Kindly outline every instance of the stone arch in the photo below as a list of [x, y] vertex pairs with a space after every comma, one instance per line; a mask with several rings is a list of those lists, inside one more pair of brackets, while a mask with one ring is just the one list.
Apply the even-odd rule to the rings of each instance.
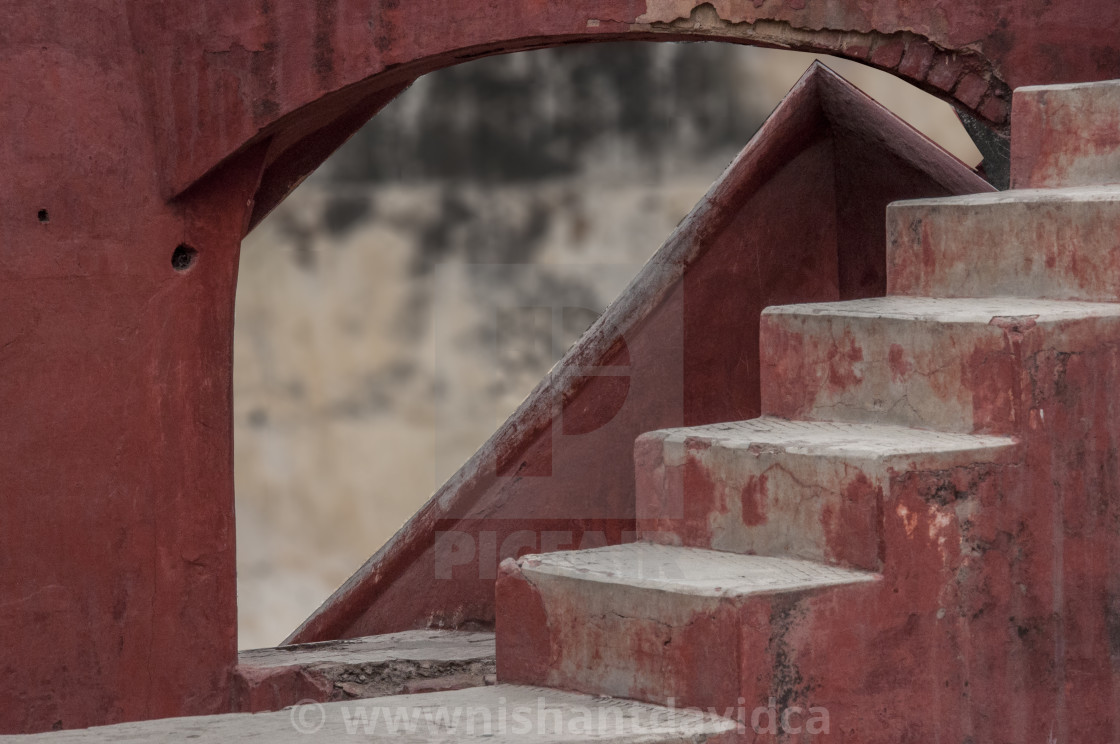
[[[499, 49], [479, 51], [465, 50], [453, 56], [415, 63], [426, 73], [483, 57], [551, 47], [563, 44], [603, 42], [609, 40], [676, 41], [715, 41], [825, 54], [846, 58], [886, 71], [945, 101], [997, 131], [1006, 132], [1012, 92], [987, 60], [977, 53], [948, 51], [909, 31], [895, 33], [815, 31], [798, 30], [786, 23], [766, 21], [754, 23], [727, 22], [718, 16], [709, 2], [695, 8], [687, 19], [650, 23], [650, 31], [631, 35], [560, 40], [552, 44], [529, 38]], [[250, 230], [365, 121], [408, 86], [391, 79], [386, 86], [367, 95], [327, 125], [295, 139], [288, 147], [268, 147], [273, 154], [264, 168], [249, 226]], [[309, 104], [309, 108], [335, 108], [334, 96]], [[293, 138], [282, 129], [273, 145]], [[292, 115], [295, 120], [309, 114], [302, 110]], [[378, 75], [361, 85], [376, 85]], [[300, 131], [299, 123], [292, 122], [293, 129]]]
[[[817, 18], [807, 4], [796, 0], [778, 11], [754, 10], [755, 3], [716, 0], [693, 4], [693, 0], [655, 0], [642, 11], [629, 2], [624, 9], [593, 8], [550, 14], [522, 8], [510, 13], [511, 18], [483, 29], [447, 30], [451, 19], [429, 22], [413, 18], [413, 39], [387, 18], [400, 13], [392, 1], [362, 17], [347, 0], [333, 0], [335, 14], [324, 21], [319, 10], [308, 20], [315, 32], [301, 39], [269, 25], [269, 14], [257, 13], [268, 29], [251, 43], [231, 40], [228, 50], [207, 54], [205, 76], [195, 84], [209, 87], [219, 102], [235, 89], [237, 100], [190, 113], [194, 118], [185, 132], [181, 123], [166, 131], [166, 194], [181, 195], [246, 152], [265, 150], [262, 175], [249, 225], [249, 230], [373, 114], [423, 74], [481, 57], [572, 44], [611, 41], [716, 41], [834, 55], [882, 69], [945, 101], [1006, 136], [1011, 106], [1011, 87], [996, 63], [977, 46], [954, 47], [951, 41], [902, 18], [872, 24], [858, 12], [844, 8], [826, 19]], [[310, 69], [302, 85], [286, 84], [284, 56], [310, 56]], [[171, 68], [152, 73], [167, 84], [154, 86], [157, 97], [174, 95], [177, 83]], [[373, 33], [372, 51], [354, 51], [353, 23]], [[176, 155], [186, 148], [191, 154], [185, 159]]]

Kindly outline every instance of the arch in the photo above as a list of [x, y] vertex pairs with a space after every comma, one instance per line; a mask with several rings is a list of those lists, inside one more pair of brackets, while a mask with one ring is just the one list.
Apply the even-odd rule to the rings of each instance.
[[[366, 119], [422, 74], [478, 57], [576, 43], [625, 40], [666, 41], [719, 41], [829, 54], [869, 64], [897, 76], [945, 100], [993, 128], [1007, 132], [1013, 86], [1064, 75], [1120, 74], [1120, 59], [1113, 49], [1114, 64], [1103, 64], [1108, 41], [1062, 50], [1062, 73], [1022, 52], [1033, 36], [1070, 32], [1068, 27], [1046, 29], [1007, 0], [983, 4], [976, 0], [959, 0], [943, 9], [920, 11], [891, 6], [864, 12], [858, 3], [772, 2], [661, 0], [563, 4], [519, 3], [500, 14], [482, 17], [468, 0], [440, 4], [338, 0], [273, 9], [267, 0], [233, 0], [229, 14], [185, 43], [174, 27], [145, 29], [143, 44], [163, 36], [177, 54], [152, 56], [159, 61], [145, 69], [156, 110], [170, 115], [160, 130], [165, 195], [177, 196], [251, 146], [267, 142], [266, 171], [257, 197], [253, 225]], [[1120, 27], [1120, 11], [1103, 9], [1104, 26]], [[136, 21], [134, 34], [148, 24]], [[1011, 45], [1010, 28], [1019, 30]]]
[[[710, 41], [795, 50], [842, 57], [886, 71], [967, 113], [978, 126], [987, 126], [1004, 138], [1008, 137], [1011, 91], [982, 56], [971, 52], [956, 53], [938, 49], [910, 31], [887, 34], [794, 29], [790, 24], [771, 22], [745, 23], [724, 21], [709, 2], [695, 8], [687, 19], [649, 24], [656, 34], [564, 38], [548, 44], [536, 38], [519, 39], [497, 50], [462, 50], [454, 55], [416, 62], [413, 66], [426, 73], [483, 57], [579, 43], [602, 43], [622, 39], [649, 41]], [[413, 82], [399, 83], [401, 70], [389, 75], [375, 75], [350, 88], [327, 96], [275, 122], [273, 131], [249, 141], [244, 150], [263, 141], [268, 152], [247, 230], [251, 230], [363, 124], [408, 87]], [[320, 122], [335, 115], [328, 123], [308, 132], [304, 119]]]
[[[464, 50], [432, 60], [419, 60], [411, 66], [426, 73], [482, 57], [577, 43], [600, 43], [613, 40], [672, 41], [713, 41], [826, 54], [850, 59], [888, 72], [949, 103], [979, 122], [1007, 136], [1012, 91], [983, 56], [971, 51], [954, 52], [938, 48], [923, 37], [908, 31], [889, 33], [797, 29], [788, 23], [775, 21], [739, 22], [722, 19], [709, 2], [695, 7], [687, 18], [649, 23], [649, 30], [631, 34], [557, 39], [551, 44], [536, 38], [519, 38], [498, 49]], [[330, 95], [286, 116], [274, 125], [279, 131], [269, 146], [269, 155], [248, 228], [252, 229], [333, 151], [366, 121], [408, 86], [395, 81], [402, 72], [398, 71], [384, 80], [377, 74], [354, 86], [361, 89], [378, 88], [353, 104], [329, 124], [305, 134], [304, 116], [320, 122], [325, 116], [314, 109], [333, 112], [355, 92], [349, 90]]]

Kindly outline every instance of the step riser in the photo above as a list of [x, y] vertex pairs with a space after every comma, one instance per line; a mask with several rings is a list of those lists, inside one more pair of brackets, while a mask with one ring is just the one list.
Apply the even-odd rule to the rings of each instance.
[[746, 554], [795, 557], [870, 570], [880, 569], [879, 529], [882, 488], [882, 475], [873, 468], [865, 470], [836, 459], [757, 450], [728, 449], [700, 440], [667, 443], [662, 437], [646, 435], [638, 440], [635, 451], [637, 498], [637, 530], [642, 539], [664, 544], [689, 546]]
[[1005, 434], [1015, 431], [1020, 367], [1018, 349], [1005, 330], [997, 326], [968, 326], [878, 318], [854, 318], [784, 314], [763, 316], [761, 336], [763, 414], [791, 419], [889, 424], [951, 432]]
[[1120, 183], [1120, 84], [1113, 82], [1064, 86], [1028, 87], [1018, 89], [1013, 95], [1011, 188], [1055, 188], [1065, 186]]
[[[517, 569], [504, 565], [497, 583], [499, 630], [498, 664], [500, 680], [526, 684], [533, 678], [541, 685], [601, 695], [683, 706], [713, 705], [738, 698], [739, 672], [736, 655], [725, 653], [727, 642], [738, 635], [738, 612], [718, 601], [614, 588], [605, 593], [598, 585], [563, 578], [535, 579], [532, 585]], [[526, 613], [515, 621], [520, 628], [536, 622], [544, 632], [534, 633], [531, 642], [510, 643], [517, 631], [509, 627], [511, 613]]]
[[966, 197], [955, 200], [929, 200], [897, 203], [888, 207], [888, 294], [939, 297], [987, 297], [1010, 296], [1103, 302], [1120, 300], [1120, 200], [1040, 201], [1032, 198], [998, 203], [973, 203]]
[[1018, 457], [1016, 448], [1008, 447], [998, 452], [973, 450], [888, 457], [881, 460], [863, 458], [790, 453], [770, 446], [728, 447], [699, 438], [682, 441], [668, 440], [664, 431], [641, 436], [635, 448], [638, 532], [642, 540], [746, 554], [794, 557], [872, 571], [883, 569], [882, 509], [891, 505], [891, 473], [910, 472], [926, 479], [934, 490], [950, 493], [960, 492], [958, 467], [986, 467]]
[[1094, 352], [1120, 341], [1120, 317], [1087, 317], [1037, 322], [1033, 316], [995, 317], [988, 323], [948, 323], [926, 320], [803, 314], [792, 312], [769, 314], [763, 316], [761, 339], [763, 413], [789, 419], [890, 424], [949, 432], [1017, 435], [1032, 422], [1032, 400], [1054, 382], [1034, 374], [1038, 358]]

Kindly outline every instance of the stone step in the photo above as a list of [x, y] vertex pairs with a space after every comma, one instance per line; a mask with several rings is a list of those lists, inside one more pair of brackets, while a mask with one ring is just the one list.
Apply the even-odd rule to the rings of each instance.
[[1008, 296], [1104, 302], [1120, 301], [1120, 187], [1097, 186], [1060, 189], [1037, 189], [896, 202], [888, 207], [888, 294], [940, 297], [979, 297]]
[[301, 701], [325, 702], [474, 687], [496, 683], [495, 647], [493, 633], [440, 630], [415, 630], [360, 638], [241, 651], [234, 684], [234, 709], [243, 713], [278, 710]]
[[[860, 589], [880, 583], [876, 574], [839, 568], [797, 559], [737, 554], [640, 542], [604, 548], [528, 556], [503, 561], [496, 589], [498, 670], [501, 681], [539, 685], [721, 711], [740, 706], [758, 692], [764, 704], [767, 695], [754, 684], [769, 668], [765, 654], [774, 606], [837, 591], [850, 593], [851, 601], [865, 601]], [[814, 613], [813, 606], [804, 606], [801, 617]], [[832, 606], [839, 600], [831, 595], [825, 604]]]
[[984, 477], [989, 465], [1011, 462], [1018, 457], [1018, 445], [1012, 438], [935, 432], [888, 425], [793, 421], [761, 417], [755, 420], [649, 432], [638, 439], [635, 449], [638, 533], [646, 541], [758, 555], [787, 556], [876, 571], [883, 568], [882, 511], [894, 508], [890, 491], [896, 475], [925, 478], [930, 488], [952, 494], [969, 491], [968, 482]]
[[661, 708], [629, 701], [606, 699], [554, 690], [508, 685], [379, 698], [374, 700], [299, 705], [285, 711], [255, 714], [238, 714], [157, 720], [80, 730], [1, 738], [4, 742], [35, 744], [160, 744], [189, 741], [193, 744], [230, 744], [234, 742], [258, 742], [270, 744], [305, 744], [309, 742], [394, 742], [398, 744], [444, 744], [448, 742], [482, 742], [516, 744], [570, 744], [595, 741], [628, 744], [731, 744], [735, 739], [737, 722], [698, 711]]
[[1013, 188], [1050, 188], [1067, 186], [1120, 183], [1120, 80], [1089, 83], [1022, 87], [1013, 93], [1011, 182]]
[[912, 297], [887, 297], [842, 302], [768, 307], [761, 322], [762, 413], [788, 419], [890, 424], [959, 433], [1013, 434], [1021, 431], [1033, 414], [1030, 395], [1036, 387], [1054, 384], [1035, 375], [1043, 359], [1052, 366], [1061, 365], [1061, 357], [1106, 348], [1120, 340], [1120, 304], [1052, 301], [1016, 298], [942, 299]]

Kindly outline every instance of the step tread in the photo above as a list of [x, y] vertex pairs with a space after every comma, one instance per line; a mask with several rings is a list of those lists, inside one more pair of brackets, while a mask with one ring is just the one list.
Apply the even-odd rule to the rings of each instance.
[[325, 665], [351, 666], [388, 663], [396, 661], [423, 662], [427, 661], [444, 662], [492, 659], [495, 652], [494, 633], [441, 630], [414, 630], [359, 638], [240, 651], [239, 662], [243, 667], [270, 668], [293, 666], [315, 667]]
[[[649, 744], [699, 742], [736, 730], [736, 722], [696, 711], [666, 708], [629, 701], [516, 685], [498, 685], [490, 687], [380, 698], [375, 700], [341, 702], [263, 714], [235, 714], [138, 722], [83, 730], [0, 738], [10, 742], [94, 744], [189, 741], [193, 744], [226, 744], [230, 742], [255, 741], [271, 744], [294, 744], [312, 741], [352, 741], [424, 744], [431, 742], [524, 742], [528, 744], [554, 744], [595, 741]], [[410, 720], [414, 710], [419, 717], [413, 730], [391, 726], [389, 720], [401, 721], [406, 711]], [[369, 731], [358, 722], [356, 731], [348, 731], [347, 720], [353, 729], [359, 709], [376, 724]], [[311, 729], [322, 719], [323, 725], [312, 733]], [[458, 710], [458, 724], [450, 723]], [[473, 728], [467, 724], [473, 717], [476, 722]], [[489, 731], [485, 728], [485, 720], [491, 720]], [[521, 727], [532, 726], [527, 734]], [[299, 723], [309, 727], [301, 731]]]
[[792, 454], [871, 459], [880, 459], [917, 454], [944, 454], [968, 451], [980, 460], [986, 454], [994, 455], [1018, 443], [1013, 437], [940, 432], [888, 424], [798, 421], [792, 421], [775, 417], [761, 417], [756, 419], [650, 432], [646, 437], [657, 437], [668, 443], [684, 443], [690, 440], [703, 439], [727, 449], [746, 449], [759, 446], [775, 448]]
[[1036, 324], [1053, 323], [1086, 318], [1110, 318], [1120, 316], [1120, 303], [1050, 300], [1016, 297], [967, 298], [941, 298], [902, 296], [890, 296], [837, 302], [812, 303], [772, 306], [763, 310], [765, 316], [812, 316], [863, 319], [885, 319], [970, 325], [989, 325], [996, 318], [1032, 317]]
[[935, 197], [895, 201], [888, 207], [892, 209], [899, 209], [911, 207], [955, 207], [968, 208], [980, 206], [1051, 204], [1100, 202], [1105, 203], [1120, 202], [1120, 185], [1090, 185], [1055, 188], [1014, 189], [1010, 190], [944, 197]]
[[670, 593], [713, 598], [731, 598], [805, 590], [872, 581], [878, 579], [878, 574], [841, 568], [807, 560], [781, 557], [746, 555], [703, 549], [640, 542], [586, 550], [568, 551], [526, 556], [519, 560], [519, 568], [530, 581], [535, 574], [641, 588]]

